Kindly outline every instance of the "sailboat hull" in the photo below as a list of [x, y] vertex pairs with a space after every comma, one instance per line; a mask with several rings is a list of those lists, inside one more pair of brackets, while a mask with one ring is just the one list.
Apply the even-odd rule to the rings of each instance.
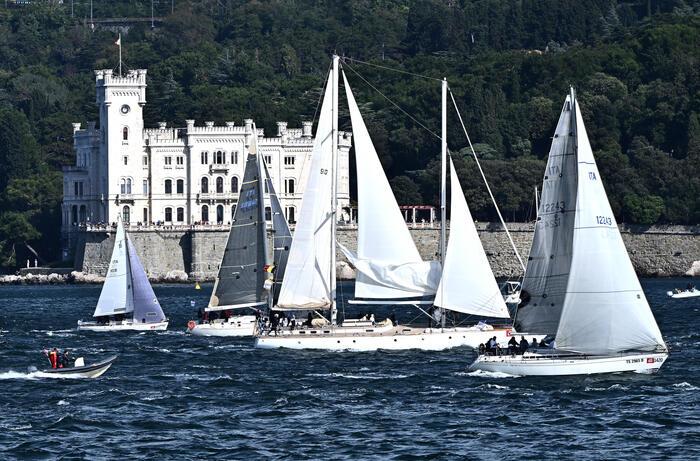
[[380, 326], [361, 330], [354, 328], [332, 327], [286, 331], [256, 336], [255, 347], [269, 349], [282, 348], [302, 350], [307, 349], [341, 351], [409, 350], [411, 349], [437, 351], [460, 347], [476, 348], [495, 336], [499, 342], [506, 343], [513, 331], [509, 328], [497, 328], [482, 330], [475, 327], [437, 329], [402, 326], [393, 326], [385, 327]]
[[95, 331], [99, 332], [116, 331], [162, 331], [166, 330], [169, 322], [167, 320], [162, 322], [152, 323], [140, 323], [127, 320], [118, 322], [100, 323], [88, 321], [86, 322], [79, 320], [77, 329], [81, 331]]
[[612, 356], [588, 356], [579, 354], [553, 353], [526, 353], [522, 355], [503, 355], [499, 356], [481, 355], [469, 366], [470, 370], [477, 370], [503, 373], [516, 376], [553, 376], [582, 375], [625, 372], [646, 373], [654, 373], [658, 371], [668, 357], [668, 353], [631, 353]]
[[235, 337], [252, 337], [255, 333], [256, 317], [252, 315], [234, 316], [224, 320], [216, 320], [206, 323], [196, 323], [192, 321], [188, 324], [187, 332], [195, 336]]

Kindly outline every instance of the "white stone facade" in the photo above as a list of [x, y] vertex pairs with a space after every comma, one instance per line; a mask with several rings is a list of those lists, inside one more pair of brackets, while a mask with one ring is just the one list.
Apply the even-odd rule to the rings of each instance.
[[[74, 124], [74, 144], [77, 165], [64, 168], [63, 229], [67, 248], [72, 233], [84, 225], [115, 222], [119, 214], [133, 226], [223, 224], [230, 224], [245, 168], [245, 161], [253, 132], [253, 120], [247, 118], [241, 126], [229, 121], [223, 127], [207, 121], [201, 127], [189, 119], [185, 128], [169, 128], [162, 121], [157, 128], [144, 129], [142, 109], [146, 103], [146, 70], [129, 71], [125, 76], [118, 76], [110, 70], [96, 70], [96, 101], [99, 107], [99, 129], [92, 121], [84, 130], [79, 123]], [[286, 122], [278, 122], [277, 136], [266, 138], [262, 129], [257, 129], [259, 150], [266, 162], [276, 190], [289, 221], [293, 223], [298, 216], [309, 167], [313, 142], [311, 122], [304, 122], [302, 129], [289, 129]], [[339, 136], [338, 204], [341, 210], [349, 209], [349, 152], [352, 134], [341, 132]]]

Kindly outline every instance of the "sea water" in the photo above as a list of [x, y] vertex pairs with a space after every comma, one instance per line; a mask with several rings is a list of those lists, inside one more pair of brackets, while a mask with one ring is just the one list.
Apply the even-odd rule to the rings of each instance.
[[[643, 280], [643, 285], [672, 354], [658, 375], [611, 375], [587, 377], [517, 378], [499, 374], [467, 371], [474, 354], [465, 348], [441, 352], [408, 351], [367, 353], [255, 350], [250, 339], [192, 337], [185, 334], [186, 322], [194, 316], [191, 301], [200, 306], [206, 304], [212, 285], [197, 290], [191, 285], [161, 285], [154, 288], [170, 321], [169, 331], [97, 333], [75, 331], [76, 320], [90, 318], [99, 295], [100, 286], [0, 286], [0, 459], [140, 459], [163, 460], [288, 458], [293, 459], [574, 459], [655, 458], [700, 459], [700, 366], [699, 299], [671, 300], [665, 292], [688, 281], [683, 279]], [[89, 363], [118, 352], [119, 358], [105, 375], [95, 380], [49, 379], [26, 371], [28, 366], [44, 367], [48, 363], [40, 351], [46, 347], [70, 348]], [[403, 305], [395, 314], [405, 323], [418, 314]], [[350, 284], [340, 286], [343, 300], [351, 294]]]

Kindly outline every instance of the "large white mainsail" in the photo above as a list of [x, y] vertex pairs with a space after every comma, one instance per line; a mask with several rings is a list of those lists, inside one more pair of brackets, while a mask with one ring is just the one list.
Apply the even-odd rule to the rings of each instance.
[[333, 221], [336, 217], [332, 206], [334, 166], [333, 161], [333, 136], [337, 136], [333, 129], [333, 117], [337, 117], [333, 110], [333, 88], [337, 88], [337, 73], [331, 71], [326, 87], [313, 149], [309, 174], [293, 239], [277, 306], [284, 309], [310, 309], [331, 307], [335, 292], [335, 278], [331, 266], [334, 262]]
[[609, 203], [592, 151], [579, 108], [572, 90], [569, 98], [573, 104], [575, 124], [572, 128], [578, 143], [578, 190], [571, 266], [566, 295], [556, 338], [558, 348], [585, 353], [605, 355], [628, 350], [653, 350], [659, 347], [665, 348], [665, 344], [630, 260]]
[[509, 318], [508, 311], [480, 240], [453, 164], [450, 158], [451, 204], [450, 231], [440, 285], [437, 290], [434, 304], [439, 307], [464, 313], [494, 317]]
[[117, 224], [117, 229], [114, 246], [106, 278], [93, 316], [98, 317], [131, 313], [134, 309], [132, 280], [128, 258], [125, 230], [119, 217]]
[[423, 261], [408, 230], [361, 115], [344, 72], [343, 76], [352, 124], [357, 170], [358, 218], [357, 254], [353, 253], [345, 247], [340, 246], [357, 271], [355, 287], [355, 296], [361, 298], [390, 299], [415, 297], [434, 295], [440, 279], [440, 264], [436, 261]]

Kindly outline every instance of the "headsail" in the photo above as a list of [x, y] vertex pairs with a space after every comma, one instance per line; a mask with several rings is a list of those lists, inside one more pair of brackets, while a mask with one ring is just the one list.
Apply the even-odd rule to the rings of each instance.
[[266, 247], [266, 227], [263, 196], [263, 183], [260, 176], [259, 157], [255, 135], [246, 160], [246, 165], [238, 202], [219, 271], [207, 310], [209, 311], [258, 306], [267, 304], [267, 292], [263, 287], [267, 275], [263, 269], [267, 262]]
[[293, 239], [277, 306], [286, 309], [306, 309], [331, 307], [335, 291], [335, 279], [332, 275], [331, 266], [334, 262], [332, 221], [336, 218], [332, 205], [334, 167], [333, 162], [333, 136], [338, 134], [333, 132], [333, 117], [338, 117], [333, 112], [333, 88], [337, 88], [337, 73], [331, 72], [327, 82], [314, 144], [309, 174]]
[[439, 307], [463, 313], [505, 318], [510, 316], [480, 240], [455, 170], [452, 160], [450, 159], [451, 203], [450, 232], [441, 280], [436, 295], [434, 304]]
[[578, 143], [578, 189], [575, 225], [573, 236], [573, 253], [566, 297], [556, 338], [558, 348], [593, 354], [608, 354], [629, 350], [652, 350], [665, 344], [630, 260], [609, 203], [592, 151], [578, 105], [572, 91], [570, 98], [574, 105], [575, 131]]
[[274, 304], [278, 299], [287, 264], [287, 262], [292, 241], [292, 236], [286, 219], [278, 197], [268, 171], [267, 166], [263, 161], [264, 173], [271, 207], [272, 221], [272, 233], [273, 253], [274, 277], [273, 294]]
[[357, 270], [355, 289], [355, 296], [361, 298], [389, 299], [415, 297], [434, 295], [439, 282], [440, 272], [440, 264], [436, 261], [425, 262], [421, 258], [400, 211], [347, 80], [343, 72], [343, 76], [352, 124], [357, 168], [358, 210], [358, 223], [357, 254], [353, 254], [346, 248], [340, 247]]
[[93, 317], [96, 317], [130, 313], [134, 310], [133, 296], [133, 292], [131, 280], [131, 273], [127, 253], [126, 236], [121, 219], [118, 219], [114, 245], [108, 270]]
[[165, 321], [165, 316], [151, 285], [148, 280], [146, 273], [138, 257], [134, 245], [127, 236], [126, 243], [128, 250], [129, 263], [131, 271], [133, 294], [133, 321], [143, 323], [156, 323]]
[[522, 285], [521, 299], [523, 300], [516, 313], [515, 325], [518, 330], [550, 334], [556, 333], [564, 301], [571, 263], [573, 230], [574, 226], [577, 182], [576, 163], [576, 141], [571, 99], [567, 98], [561, 113], [552, 142], [545, 173], [534, 236]]

